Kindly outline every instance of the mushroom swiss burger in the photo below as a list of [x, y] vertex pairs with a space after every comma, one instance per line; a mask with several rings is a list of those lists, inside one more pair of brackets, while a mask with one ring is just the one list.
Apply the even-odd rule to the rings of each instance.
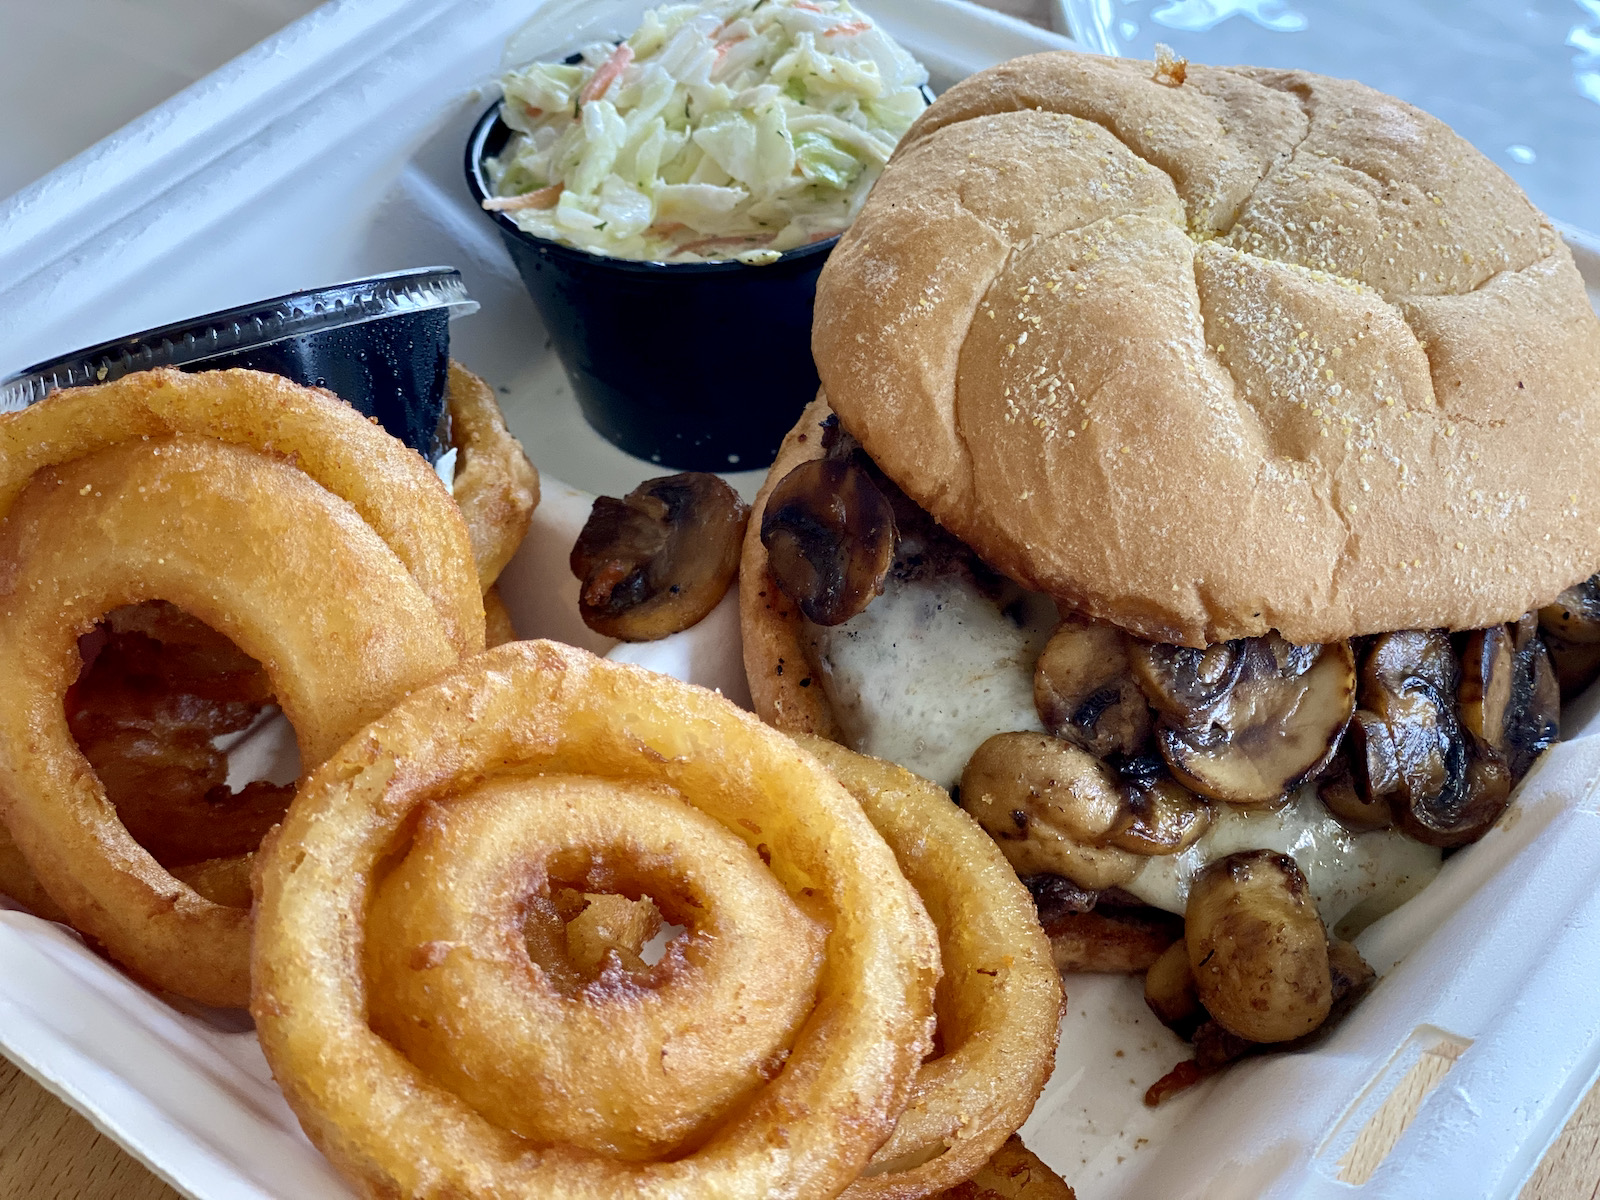
[[1287, 1041], [1313, 1030], [1370, 973], [1341, 939], [1425, 886], [1445, 850], [1480, 838], [1505, 811], [1514, 786], [1558, 734], [1560, 691], [1585, 684], [1600, 644], [1600, 327], [1567, 247], [1511, 180], [1437, 119], [1361, 85], [1299, 72], [1144, 63], [1054, 52], [974, 75], [946, 92], [911, 128], [819, 282], [813, 347], [824, 390], [787, 439], [753, 511], [740, 576], [746, 663], [757, 710], [778, 727], [819, 733], [908, 766], [951, 788], [1032, 886], [1063, 967], [1145, 970], [1150, 1003], [1177, 1029], [1239, 1045]]

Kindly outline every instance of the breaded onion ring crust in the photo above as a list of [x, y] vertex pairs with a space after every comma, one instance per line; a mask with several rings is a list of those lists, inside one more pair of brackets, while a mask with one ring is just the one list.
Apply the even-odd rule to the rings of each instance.
[[[348, 743], [307, 781], [259, 868], [252, 1013], [272, 1072], [314, 1143], [370, 1196], [410, 1197], [830, 1196], [852, 1181], [890, 1132], [930, 1039], [932, 987], [938, 975], [936, 937], [919, 902], [860, 808], [812, 757], [715, 694], [550, 642], [523, 642], [490, 651], [439, 683], [413, 695]], [[368, 890], [419, 805], [457, 794], [496, 772], [518, 768], [668, 785], [751, 846], [783, 885], [831, 927], [817, 1001], [780, 1073], [696, 1151], [674, 1161], [632, 1165], [565, 1148], [534, 1149], [435, 1083], [366, 1025], [363, 950]]]
[[491, 386], [484, 380], [452, 360], [449, 366], [447, 398], [452, 444], [458, 452], [452, 492], [464, 518], [482, 590], [490, 588], [523, 541], [539, 498], [539, 475], [526, 456], [520, 443], [509, 432]]
[[304, 762], [317, 763], [406, 690], [437, 676], [458, 660], [432, 605], [396, 556], [351, 507], [286, 462], [208, 438], [172, 437], [130, 441], [37, 473], [0, 524], [0, 672], [10, 694], [0, 709], [0, 814], [44, 887], [80, 930], [99, 941], [117, 959], [157, 986], [215, 1005], [240, 1005], [248, 995], [249, 913], [210, 903], [159, 866], [125, 829], [67, 726], [62, 697], [81, 669], [77, 641], [109, 609], [153, 599], [169, 600], [224, 635], [265, 668], [282, 708], [295, 728]]
[[194, 373], [163, 368], [132, 374], [110, 383], [62, 390], [0, 421], [0, 518], [5, 514], [34, 473], [43, 467], [65, 463], [125, 440], [183, 434], [205, 437], [285, 457], [324, 488], [347, 501], [390, 548], [434, 606], [450, 640], [462, 656], [483, 649], [484, 617], [469, 534], [460, 511], [432, 469], [415, 453], [329, 392], [303, 387], [276, 375], [239, 369]]
[[1053, 1170], [1024, 1145], [1020, 1138], [1013, 1136], [974, 1177], [940, 1194], [938, 1200], [1076, 1200], [1076, 1193]]
[[822, 738], [801, 734], [795, 740], [822, 761], [856, 798], [895, 854], [901, 869], [924, 902], [939, 933], [943, 971], [936, 998], [942, 1054], [922, 1065], [892, 1138], [875, 1154], [867, 1173], [844, 1193], [846, 1200], [910, 1200], [934, 1194], [972, 1177], [1027, 1118], [1052, 1069], [1065, 996], [1033, 900], [991, 838], [938, 786], [892, 763], [858, 754]]
[[47, 920], [66, 923], [69, 919], [44, 890], [4, 823], [0, 820], [0, 893], [22, 904], [35, 915]]

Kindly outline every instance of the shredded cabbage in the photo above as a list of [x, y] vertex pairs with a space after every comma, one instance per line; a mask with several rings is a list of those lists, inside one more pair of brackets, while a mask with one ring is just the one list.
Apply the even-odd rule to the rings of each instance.
[[494, 195], [485, 205], [503, 211], [529, 233], [620, 258], [668, 261], [774, 261], [782, 252], [833, 236], [848, 226], [902, 135], [925, 106], [926, 70], [847, 0], [722, 0], [713, 3], [668, 5], [650, 11], [625, 43], [591, 45], [571, 64], [534, 63], [504, 76], [502, 118], [515, 132], [500, 155], [485, 162]]

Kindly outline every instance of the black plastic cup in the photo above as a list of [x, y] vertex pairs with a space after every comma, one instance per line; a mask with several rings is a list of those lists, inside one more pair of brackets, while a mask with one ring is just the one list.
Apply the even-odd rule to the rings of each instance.
[[448, 372], [450, 319], [476, 311], [457, 270], [446, 266], [406, 270], [278, 297], [148, 330], [41, 363], [0, 381], [0, 412], [16, 411], [60, 388], [113, 380], [133, 372], [166, 366], [193, 371], [238, 367], [280, 374], [300, 384], [327, 388], [433, 462], [443, 450], [438, 435]]
[[[809, 345], [817, 277], [837, 238], [789, 251], [767, 266], [739, 262], [671, 263], [628, 260], [597, 254], [525, 232], [505, 213], [491, 215], [548, 331], [589, 424], [607, 440], [636, 457], [679, 469], [722, 471], [770, 466], [782, 440], [820, 387]], [[469, 188], [479, 204], [491, 194], [482, 163], [502, 151], [512, 132], [500, 119], [498, 102], [475, 124], [464, 161]]]

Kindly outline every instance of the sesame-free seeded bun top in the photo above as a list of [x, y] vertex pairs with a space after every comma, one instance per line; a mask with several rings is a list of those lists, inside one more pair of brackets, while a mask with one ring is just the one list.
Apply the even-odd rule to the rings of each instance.
[[844, 426], [896, 483], [998, 570], [1145, 637], [1197, 645], [1276, 630], [1298, 643], [1411, 627], [1477, 628], [1514, 617], [1595, 571], [1600, 559], [1600, 330], [1569, 252], [1546, 220], [1506, 175], [1437, 119], [1368, 87], [1301, 72], [1196, 66], [1161, 74], [1150, 64], [1064, 52], [1025, 57], [973, 76], [949, 90], [913, 126], [820, 279], [813, 345], [825, 392]]

